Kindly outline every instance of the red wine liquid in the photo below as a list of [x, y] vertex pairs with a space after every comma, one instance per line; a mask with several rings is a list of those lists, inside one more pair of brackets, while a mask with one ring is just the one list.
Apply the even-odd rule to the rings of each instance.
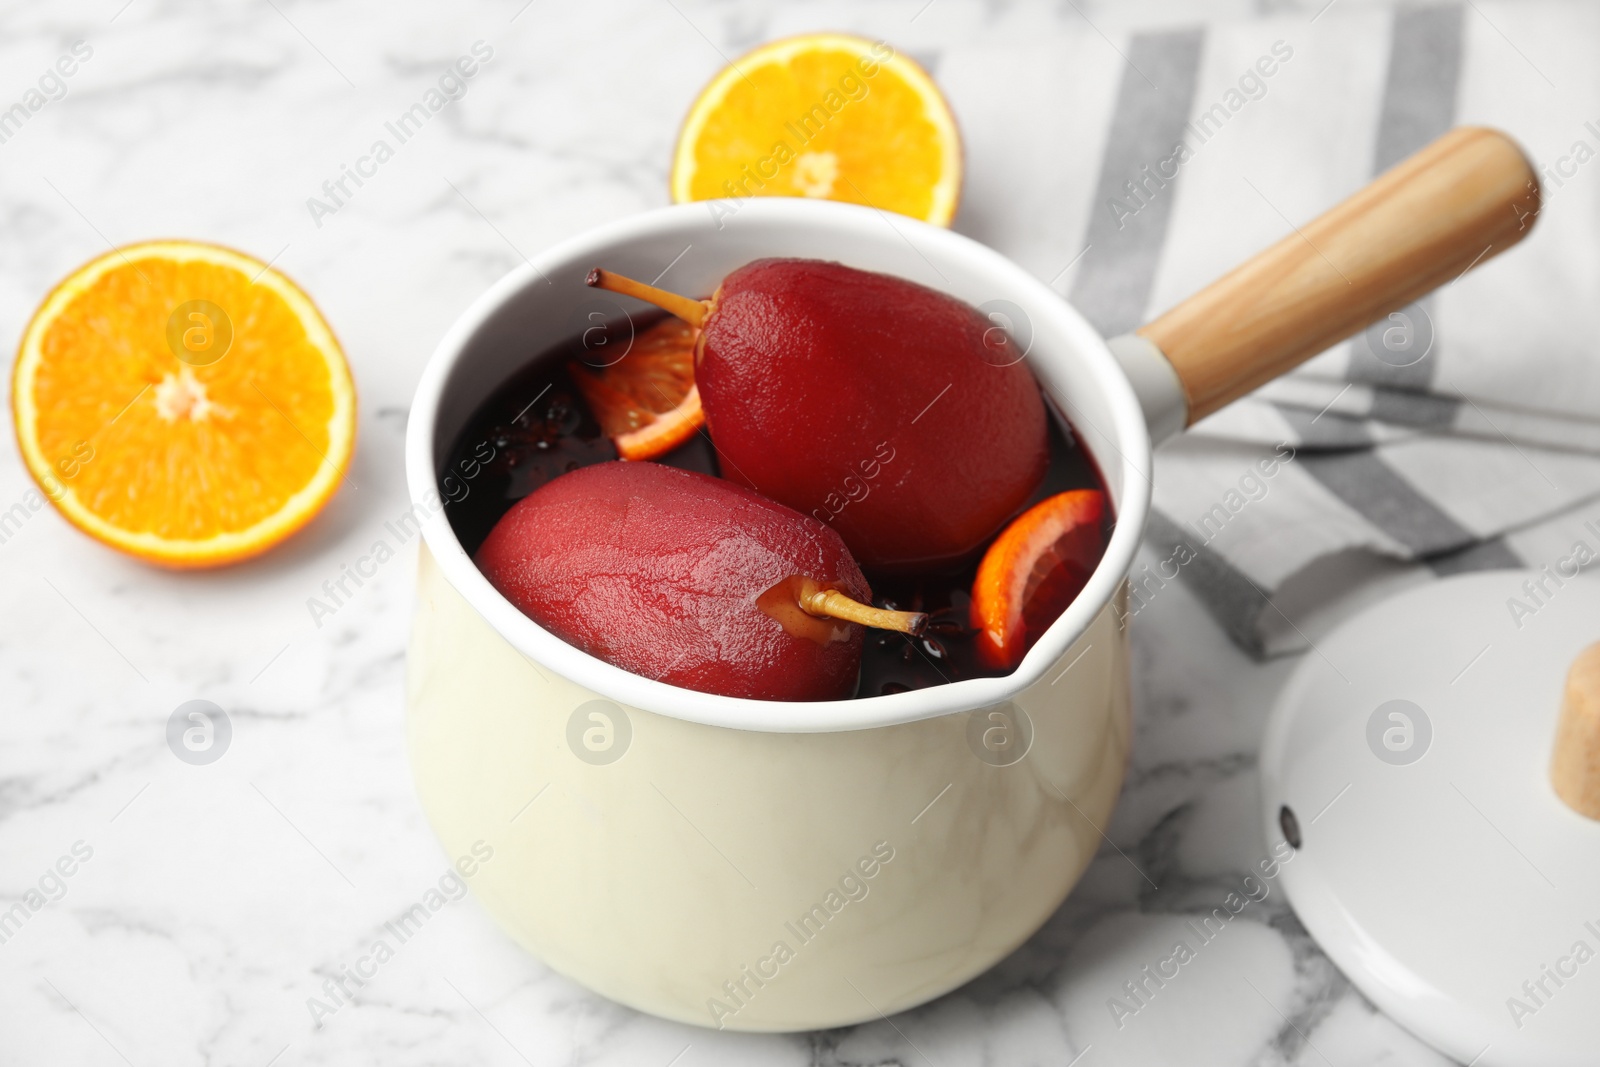
[[[439, 479], [448, 518], [465, 551], [473, 555], [509, 507], [546, 482], [583, 466], [619, 458], [566, 370], [570, 362], [591, 361], [609, 338], [593, 329], [534, 357], [481, 405], [457, 440]], [[909, 576], [868, 575], [878, 606], [928, 612], [932, 617], [926, 633], [915, 638], [895, 632], [867, 631], [858, 696], [874, 696], [922, 688], [968, 678], [1004, 675], [979, 663], [968, 619], [971, 587], [980, 557], [947, 571]], [[1049, 430], [1050, 462], [1046, 477], [1027, 505], [1073, 488], [1105, 489], [1095, 464], [1054, 419]], [[1039, 632], [1065, 608], [1087, 575], [1060, 576], [1075, 587], [1069, 590], [1046, 583], [1024, 614], [1029, 632]], [[719, 476], [716, 454], [704, 431], [658, 461], [668, 465]], [[1107, 506], [1103, 542], [1108, 540], [1115, 518]], [[646, 329], [651, 323], [637, 316], [631, 329]]]

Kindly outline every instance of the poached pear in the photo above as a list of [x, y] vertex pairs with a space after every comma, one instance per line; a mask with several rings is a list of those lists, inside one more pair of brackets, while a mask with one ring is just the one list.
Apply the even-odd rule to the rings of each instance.
[[526, 615], [568, 643], [636, 674], [703, 692], [768, 700], [821, 700], [850, 698], [857, 684], [865, 624], [920, 633], [927, 616], [870, 607], [870, 588], [839, 534], [818, 521], [725, 480], [650, 462], [614, 462], [583, 467], [552, 480], [519, 501], [496, 524], [476, 554], [476, 562], [491, 584]]
[[650, 301], [701, 328], [695, 355], [695, 378], [723, 475], [836, 529], [864, 568], [890, 572], [942, 568], [971, 557], [1024, 505], [1044, 478], [1048, 463], [1047, 415], [1039, 387], [1007, 333], [962, 300], [901, 278], [816, 259], [759, 259], [729, 273], [709, 302], [679, 296], [599, 269], [591, 273], [587, 283]]

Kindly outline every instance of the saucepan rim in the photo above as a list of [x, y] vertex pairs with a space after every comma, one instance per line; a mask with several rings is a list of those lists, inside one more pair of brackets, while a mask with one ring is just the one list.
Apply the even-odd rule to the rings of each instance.
[[444, 334], [421, 375], [409, 415], [405, 448], [408, 491], [427, 546], [446, 580], [503, 639], [537, 665], [621, 705], [711, 726], [765, 732], [798, 733], [847, 731], [888, 726], [994, 706], [1011, 699], [1048, 675], [1110, 603], [1134, 562], [1147, 517], [1151, 493], [1151, 445], [1145, 417], [1127, 377], [1101, 336], [1065, 299], [1001, 254], [961, 234], [907, 218], [888, 219], [875, 209], [832, 202], [782, 198], [757, 198], [737, 202], [738, 225], [750, 222], [834, 229], [847, 242], [907, 241], [931, 263], [945, 257], [981, 271], [1032, 317], [1051, 317], [1054, 330], [1070, 339], [1069, 352], [1030, 351], [1029, 361], [1073, 360], [1090, 373], [1110, 414], [1110, 425], [1085, 425], [1086, 414], [1046, 386], [1046, 397], [1065, 415], [1110, 482], [1115, 475], [1121, 486], [1116, 523], [1103, 558], [1082, 592], [1031, 649], [1015, 671], [1003, 677], [968, 679], [896, 694], [817, 702], [770, 701], [706, 694], [638, 676], [580, 650], [533, 622], [494, 589], [459, 543], [438, 498], [441, 484], [434, 446], [440, 405], [451, 376], [475, 335], [500, 309], [554, 272], [592, 267], [598, 249], [691, 229], [702, 234], [696, 240], [714, 240], [716, 216], [704, 202], [660, 208], [595, 227], [549, 248], [516, 268], [476, 299]]

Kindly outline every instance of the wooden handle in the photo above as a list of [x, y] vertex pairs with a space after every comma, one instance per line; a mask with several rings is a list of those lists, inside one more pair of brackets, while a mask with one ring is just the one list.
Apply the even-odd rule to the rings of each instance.
[[1556, 735], [1551, 770], [1551, 780], [1557, 794], [1569, 807], [1588, 818], [1600, 820], [1600, 642], [1585, 649], [1574, 662], [1568, 674], [1561, 715]]
[[1541, 206], [1538, 179], [1519, 147], [1501, 132], [1483, 128], [1455, 128], [1379, 177], [1365, 188], [1137, 331], [1157, 345], [1173, 365], [1187, 398], [1189, 425], [1515, 244], [1529, 230]]

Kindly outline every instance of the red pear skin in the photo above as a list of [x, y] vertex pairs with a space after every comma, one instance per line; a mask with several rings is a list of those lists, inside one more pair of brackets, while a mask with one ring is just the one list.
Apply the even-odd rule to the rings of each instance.
[[765, 259], [746, 264], [725, 278], [705, 322], [695, 375], [724, 476], [830, 525], [869, 572], [940, 568], [972, 556], [1023, 506], [1045, 477], [1048, 462], [1047, 413], [1037, 384], [1009, 337], [976, 309], [953, 297], [900, 278], [819, 260]]
[[865, 603], [872, 599], [868, 584], [838, 534], [821, 523], [727, 481], [650, 462], [609, 462], [582, 468], [547, 483], [514, 505], [499, 521], [477, 553], [476, 563], [496, 589], [537, 623], [576, 647], [636, 674], [702, 692], [757, 699], [803, 701], [849, 698], [857, 685], [864, 627], [792, 611], [787, 628], [757, 601], [790, 576], [803, 575]]

